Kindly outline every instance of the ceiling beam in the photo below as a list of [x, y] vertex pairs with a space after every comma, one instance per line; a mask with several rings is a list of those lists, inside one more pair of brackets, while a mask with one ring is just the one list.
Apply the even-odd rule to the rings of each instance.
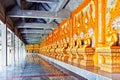
[[27, 44], [33, 44], [38, 43], [39, 45], [40, 41], [26, 41]]
[[23, 30], [19, 33], [31, 33], [38, 34], [36, 33], [44, 34], [48, 34], [52, 32], [51, 30]]
[[40, 42], [40, 39], [23, 39], [28, 42], [30, 41], [31, 42], [35, 42], [36, 41]]
[[17, 17], [30, 18], [40, 18], [49, 19], [47, 18], [52, 19], [68, 19], [70, 15], [70, 12], [66, 10], [62, 10], [58, 12], [55, 12], [43, 11], [29, 10], [17, 10], [19, 11], [15, 10], [17, 11], [12, 11], [8, 13], [8, 16], [11, 17]]
[[37, 36], [31, 37], [33, 36], [27, 36], [23, 37], [24, 39], [27, 38], [33, 38], [37, 39], [43, 37], [41, 36], [42, 37], [38, 36], [40, 37]]
[[40, 41], [41, 38], [24, 38], [24, 40], [28, 40], [33, 41], [33, 40], [38, 41]]
[[59, 2], [58, 1], [50, 0], [27, 0], [25, 1], [30, 2], [43, 3], [49, 3], [47, 4], [51, 3], [55, 4]]
[[29, 41], [40, 41], [41, 38], [37, 39], [33, 39], [32, 37], [32, 39], [28, 38], [24, 38], [24, 40]]
[[22, 38], [42, 38], [44, 36], [37, 36], [37, 35], [33, 37], [31, 36], [25, 36]]
[[67, 4], [67, 2], [68, 4], [70, 0], [63, 0], [63, 1], [60, 7], [58, 8], [60, 9], [65, 8], [65, 7]]
[[55, 28], [54, 25], [55, 24], [50, 24], [38, 23], [23, 23], [19, 25], [18, 24], [17, 28], [33, 28], [37, 29], [41, 28], [45, 29], [49, 29], [53, 30]]
[[26, 41], [27, 44], [33, 44], [38, 43], [39, 45], [40, 41], [33, 41], [35, 42], [31, 41]]
[[[59, 10], [65, 10], [63, 8], [66, 6], [69, 1], [70, 0], [60, 0], [60, 1], [55, 10], [56, 11], [58, 11], [63, 12], [61, 11]], [[65, 14], [62, 15], [69, 15], [70, 17], [70, 11], [66, 10], [68, 12]], [[54, 19], [49, 19], [48, 23], [52, 22]]]
[[39, 36], [39, 38], [43, 36], [41, 35], [23, 35], [23, 38], [27, 38], [25, 37], [32, 38], [38, 38]]
[[47, 35], [49, 34], [45, 34], [37, 33], [22, 33], [23, 38], [25, 36], [33, 36], [33, 37], [37, 35], [38, 36], [40, 37], [42, 35]]

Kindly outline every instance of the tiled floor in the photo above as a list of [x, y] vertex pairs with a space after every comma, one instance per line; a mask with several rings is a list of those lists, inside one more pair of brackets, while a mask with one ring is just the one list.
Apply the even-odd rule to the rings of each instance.
[[41, 58], [35, 55], [28, 55], [26, 58], [26, 62], [23, 62], [26, 64], [22, 65], [19, 65], [15, 67], [11, 66], [10, 68], [10, 66], [6, 68], [5, 68], [1, 71], [0, 72], [0, 80], [78, 80], [78, 79], [68, 74], [61, 71], [52, 65]]
[[77, 73], [79, 75], [75, 77], [77, 77], [78, 79], [78, 76], [80, 80], [87, 80], [85, 79], [90, 80], [120, 80], [120, 73], [111, 73], [103, 71], [102, 72], [99, 68], [95, 67], [88, 67], [82, 66], [78, 64], [79, 65], [75, 64], [66, 62], [60, 61], [62, 60], [57, 60], [53, 58], [40, 54], [38, 54], [38, 55], [49, 62], [56, 64], [58, 66], [62, 67], [62, 69], [67, 69], [69, 71], [73, 72], [74, 74], [73, 73], [74, 77]]

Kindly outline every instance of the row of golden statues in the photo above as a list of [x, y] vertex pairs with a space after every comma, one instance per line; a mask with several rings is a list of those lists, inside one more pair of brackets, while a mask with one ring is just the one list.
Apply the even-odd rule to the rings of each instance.
[[59, 24], [58, 28], [54, 29], [51, 34], [48, 35], [39, 45], [35, 44], [27, 45], [27, 51], [30, 52], [33, 50], [40, 53], [55, 59], [72, 64], [76, 64], [87, 67], [97, 67], [101, 70], [114, 73], [115, 72], [120, 72], [120, 45], [119, 47], [120, 42], [119, 39], [120, 39], [119, 35], [120, 29], [120, 0], [85, 0], [80, 6], [71, 13], [70, 19], [66, 20], [65, 20]]

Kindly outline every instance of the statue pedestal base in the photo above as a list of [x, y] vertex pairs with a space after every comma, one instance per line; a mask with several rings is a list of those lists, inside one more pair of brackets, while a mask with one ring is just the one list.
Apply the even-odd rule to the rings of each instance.
[[97, 51], [104, 61], [102, 61], [102, 63], [100, 65], [100, 69], [107, 72], [116, 73], [120, 73], [120, 47], [118, 46], [114, 46], [112, 47], [98, 48], [97, 47]]
[[84, 48], [86, 49], [82, 49], [80, 50], [79, 48], [78, 54], [83, 56], [83, 58], [80, 63], [80, 65], [82, 65], [88, 67], [93, 67], [94, 65], [93, 57], [94, 55], [94, 51], [96, 51], [92, 48]]
[[72, 64], [72, 57], [73, 59], [72, 54], [73, 53], [69, 53], [68, 62], [70, 64]]
[[81, 60], [81, 65], [88, 67], [90, 67], [94, 66], [94, 64], [93, 60]]

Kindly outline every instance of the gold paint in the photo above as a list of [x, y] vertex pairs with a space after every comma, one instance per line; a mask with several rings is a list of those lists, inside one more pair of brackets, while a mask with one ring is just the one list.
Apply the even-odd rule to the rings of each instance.
[[[85, 0], [80, 6], [71, 13], [70, 19], [66, 20], [65, 20], [61, 23], [60, 24], [56, 30], [53, 30], [52, 34], [49, 34], [40, 44], [39, 51], [40, 53], [53, 58], [60, 60], [69, 64], [75, 64], [84, 66], [88, 67], [93, 66], [91, 67], [95, 66], [100, 68], [100, 70], [113, 73], [114, 72], [120, 72], [120, 45], [117, 43], [119, 39], [118, 34], [119, 32], [120, 34], [120, 29], [115, 29], [112, 27], [116, 26], [117, 21], [115, 21], [120, 15], [120, 0], [115, 0], [115, 2], [109, 3], [107, 2], [110, 0]], [[25, 49], [29, 52], [37, 52], [36, 49], [38, 49], [38, 47], [37, 46], [35, 50], [31, 45], [27, 45]], [[108, 5], [110, 5], [112, 4], [113, 6], [108, 7]], [[93, 31], [88, 31], [91, 29], [93, 29]]]

